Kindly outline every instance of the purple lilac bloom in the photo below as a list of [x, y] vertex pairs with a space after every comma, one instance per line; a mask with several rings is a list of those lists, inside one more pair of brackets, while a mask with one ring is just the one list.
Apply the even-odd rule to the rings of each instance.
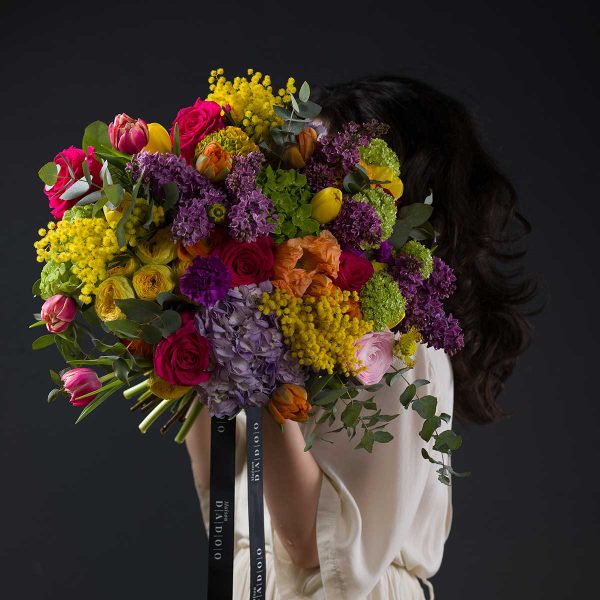
[[224, 297], [231, 286], [231, 274], [225, 264], [217, 256], [210, 256], [206, 258], [198, 256], [193, 259], [191, 264], [179, 280], [179, 285], [181, 293], [193, 301], [208, 306], [213, 306], [216, 302]]
[[317, 192], [327, 187], [337, 187], [339, 183], [335, 167], [319, 161], [318, 157], [311, 157], [305, 168], [304, 173], [307, 179], [309, 186], [313, 192]]
[[259, 237], [268, 236], [275, 230], [276, 224], [274, 220], [278, 218], [274, 211], [274, 207], [271, 200], [258, 190], [254, 190], [244, 193], [239, 200], [229, 211], [229, 232], [231, 237], [241, 242], [253, 242]]
[[232, 416], [245, 407], [262, 406], [267, 404], [274, 389], [282, 383], [293, 383], [303, 385], [306, 377], [302, 369], [284, 344], [276, 317], [265, 315], [257, 309], [264, 291], [270, 293], [273, 289], [271, 282], [266, 281], [258, 285], [253, 284], [232, 289], [211, 308], [201, 306], [196, 316], [196, 328], [211, 342], [214, 365], [210, 380], [198, 387], [201, 399], [208, 406], [209, 414], [216, 417]]
[[263, 153], [256, 151], [243, 156], [233, 156], [233, 162], [231, 171], [225, 179], [225, 185], [229, 193], [236, 199], [245, 194], [257, 189], [256, 182], [257, 175], [265, 159]]
[[379, 248], [375, 252], [375, 259], [379, 262], [388, 263], [392, 260], [394, 247], [389, 241], [385, 240], [381, 244]]
[[381, 239], [381, 221], [375, 209], [369, 203], [344, 198], [340, 212], [329, 228], [340, 244], [346, 245], [353, 248], [359, 248], [361, 244], [378, 244]]
[[435, 256], [433, 258], [433, 269], [431, 274], [424, 284], [427, 288], [430, 294], [434, 295], [441, 300], [448, 298], [455, 290], [456, 277], [452, 268], [439, 258]]
[[423, 276], [421, 272], [421, 264], [419, 260], [413, 257], [399, 252], [388, 261], [388, 272], [396, 281], [404, 297], [409, 301], [416, 294], [417, 290], [423, 283]]

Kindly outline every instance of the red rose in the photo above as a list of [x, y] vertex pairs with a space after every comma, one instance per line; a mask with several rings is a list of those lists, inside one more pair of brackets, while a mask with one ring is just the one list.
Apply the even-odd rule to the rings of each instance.
[[193, 161], [196, 145], [208, 134], [221, 129], [225, 126], [225, 121], [221, 114], [221, 107], [216, 103], [212, 101], [205, 101], [198, 98], [193, 106], [180, 109], [173, 122], [170, 132], [172, 141], [175, 123], [178, 123], [181, 155], [190, 165]]
[[199, 334], [195, 327], [193, 318], [189, 315], [184, 318], [182, 314], [182, 326], [172, 334], [158, 343], [154, 353], [154, 370], [158, 376], [172, 385], [191, 386], [199, 384], [208, 380], [211, 376], [207, 371], [209, 364], [210, 346], [208, 340]]
[[52, 187], [45, 187], [44, 191], [48, 198], [52, 215], [58, 219], [62, 219], [64, 212], [73, 206], [85, 195], [94, 190], [87, 189], [80, 194], [67, 200], [61, 199], [61, 197], [74, 183], [69, 170], [70, 166], [77, 181], [84, 176], [82, 165], [84, 160], [87, 162], [91, 178], [94, 183], [100, 186], [102, 185], [102, 181], [100, 177], [101, 165], [94, 157], [94, 148], [88, 145], [87, 154], [81, 149], [72, 146], [55, 155], [54, 162], [58, 167], [58, 174], [57, 179]]
[[232, 277], [232, 287], [254, 283], [258, 284], [271, 278], [273, 274], [274, 261], [274, 241], [269, 237], [261, 237], [253, 242], [239, 242], [235, 240], [230, 240], [223, 245], [216, 248], [214, 252], [228, 268]]
[[374, 268], [371, 262], [366, 258], [355, 252], [345, 250], [341, 252], [338, 276], [333, 283], [344, 290], [355, 291], [359, 291], [366, 282], [370, 279], [374, 272]]

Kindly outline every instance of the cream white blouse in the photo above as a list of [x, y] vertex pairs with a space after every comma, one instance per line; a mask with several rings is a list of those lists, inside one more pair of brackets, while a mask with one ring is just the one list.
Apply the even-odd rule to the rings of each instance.
[[[439, 568], [452, 517], [451, 490], [437, 480], [437, 467], [420, 457], [421, 447], [430, 448], [418, 435], [423, 421], [416, 411], [403, 409], [398, 400], [406, 384], [400, 380], [391, 388], [386, 386], [377, 392], [375, 400], [383, 414], [401, 414], [386, 427], [395, 438], [386, 444], [375, 444], [372, 454], [354, 448], [361, 437], [349, 441], [344, 431], [326, 436], [333, 444], [316, 439], [311, 451], [323, 474], [317, 517], [317, 540], [320, 566], [314, 569], [302, 569], [294, 565], [271, 525], [267, 507], [265, 502], [265, 534], [267, 561], [266, 600], [308, 599], [313, 600], [415, 600], [425, 598], [417, 578], [425, 580], [435, 574]], [[248, 534], [245, 450], [245, 413], [237, 417], [239, 432], [236, 460], [234, 599], [248, 599], [250, 569]], [[432, 383], [420, 389], [420, 395], [431, 394], [438, 398], [438, 412], [453, 413], [453, 378], [450, 362], [444, 352], [419, 345], [416, 368], [407, 374], [409, 379], [427, 379]], [[311, 423], [301, 425], [305, 438], [316, 427], [323, 433], [338, 426]], [[209, 512], [209, 498], [207, 492], [200, 497], [205, 526]]]

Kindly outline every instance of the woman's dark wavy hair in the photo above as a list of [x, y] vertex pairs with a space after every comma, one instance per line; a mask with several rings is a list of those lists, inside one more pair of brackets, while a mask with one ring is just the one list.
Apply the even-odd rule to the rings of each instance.
[[403, 204], [422, 202], [432, 190], [434, 206], [433, 226], [440, 234], [436, 254], [454, 268], [457, 278], [457, 291], [447, 303], [448, 310], [459, 319], [465, 335], [465, 348], [452, 357], [455, 384], [455, 414], [460, 420], [478, 423], [491, 422], [506, 414], [497, 402], [506, 380], [513, 370], [517, 359], [530, 343], [533, 331], [524, 308], [535, 296], [538, 284], [523, 271], [522, 260], [526, 252], [513, 248], [532, 229], [518, 209], [515, 189], [484, 149], [467, 109], [456, 100], [417, 80], [399, 76], [374, 76], [367, 78], [317, 89], [315, 99], [323, 108], [321, 117], [330, 130], [339, 130], [348, 121], [363, 122], [376, 118], [391, 127], [385, 139], [400, 157], [404, 187]]

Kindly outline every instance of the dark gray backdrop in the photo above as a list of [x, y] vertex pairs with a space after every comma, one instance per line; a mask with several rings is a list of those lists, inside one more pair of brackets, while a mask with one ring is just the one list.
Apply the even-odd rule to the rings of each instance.
[[169, 124], [176, 110], [206, 93], [206, 77], [211, 67], [224, 66], [231, 76], [250, 66], [271, 73], [277, 83], [289, 74], [321, 84], [385, 69], [420, 77], [463, 99], [475, 113], [488, 146], [517, 183], [523, 208], [536, 228], [531, 238], [530, 269], [546, 277], [551, 297], [546, 312], [536, 320], [537, 339], [505, 391], [505, 404], [518, 412], [510, 421], [466, 432], [458, 466], [474, 470], [471, 480], [457, 482], [454, 489], [455, 518], [442, 569], [434, 580], [440, 599], [580, 598], [595, 570], [594, 547], [598, 534], [597, 453], [596, 336], [597, 270], [592, 252], [596, 250], [598, 97], [594, 69], [598, 54], [598, 15], [591, 1], [495, 3], [443, 1], [344, 3], [329, 7], [325, 3], [177, 2], [157, 3], [47, 3], [43, 9], [29, 2], [2, 2], [1, 129], [2, 225], [0, 239], [2, 296], [2, 401], [0, 405], [0, 581], [4, 597], [32, 599], [162, 598], [167, 594], [203, 598], [205, 543], [185, 451], [154, 431], [142, 438], [124, 400], [115, 397], [81, 425], [73, 426], [77, 411], [64, 403], [46, 406], [47, 368], [63, 366], [51, 349], [34, 354], [28, 349], [35, 334], [25, 328], [40, 305], [27, 293], [38, 271], [31, 245], [47, 217], [46, 200], [35, 172], [59, 150], [80, 141], [86, 123], [122, 112]]

